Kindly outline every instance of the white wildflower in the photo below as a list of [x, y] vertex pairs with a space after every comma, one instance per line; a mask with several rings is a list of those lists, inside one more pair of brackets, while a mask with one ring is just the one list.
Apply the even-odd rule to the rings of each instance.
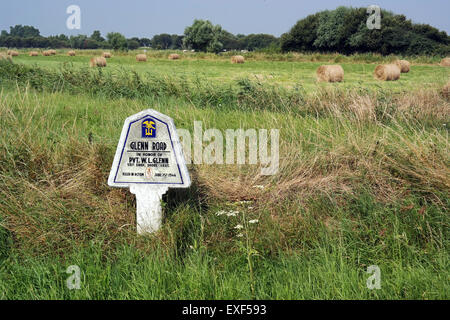
[[260, 221], [257, 219], [252, 219], [254, 220], [250, 220], [249, 223], [252, 224], [258, 223]]
[[216, 216], [227, 215], [228, 217], [235, 216], [240, 213], [238, 212], [240, 211], [235, 211], [231, 210], [227, 211], [221, 210], [217, 212], [216, 211]]
[[232, 210], [228, 212], [225, 214], [229, 217], [231, 216], [235, 216], [240, 212], [238, 211], [232, 211]]
[[264, 189], [264, 185], [256, 185], [254, 186], [253, 187], [253, 188]]
[[239, 237], [243, 237], [243, 235], [244, 234], [240, 233], [235, 236]]
[[239, 230], [243, 228], [243, 225], [239, 224], [235, 226], [234, 229], [238, 229]]

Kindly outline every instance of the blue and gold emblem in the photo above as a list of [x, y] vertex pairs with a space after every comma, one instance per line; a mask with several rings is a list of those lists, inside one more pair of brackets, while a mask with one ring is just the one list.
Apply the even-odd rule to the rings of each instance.
[[155, 121], [151, 118], [147, 118], [143, 120], [141, 125], [142, 133], [142, 138], [155, 138], [156, 136], [156, 125]]

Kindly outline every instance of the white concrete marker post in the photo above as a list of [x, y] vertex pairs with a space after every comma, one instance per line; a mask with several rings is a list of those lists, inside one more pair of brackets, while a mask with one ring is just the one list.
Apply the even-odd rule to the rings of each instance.
[[162, 218], [161, 197], [170, 188], [186, 188], [190, 186], [191, 182], [174, 122], [171, 118], [152, 109], [148, 109], [129, 117], [125, 121], [119, 141], [107, 185], [114, 187], [129, 187], [131, 193], [136, 194], [137, 212], [136, 220], [138, 233], [142, 234], [155, 232], [161, 227]]

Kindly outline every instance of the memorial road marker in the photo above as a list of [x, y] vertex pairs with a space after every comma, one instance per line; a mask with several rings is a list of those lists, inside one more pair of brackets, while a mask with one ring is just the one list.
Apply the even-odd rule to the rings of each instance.
[[152, 109], [148, 109], [126, 118], [121, 134], [108, 180], [108, 185], [114, 187], [129, 187], [131, 193], [136, 194], [137, 212], [137, 233], [142, 234], [155, 232], [160, 228], [162, 219], [161, 197], [169, 188], [186, 188], [190, 186], [191, 182], [174, 122], [171, 118]]

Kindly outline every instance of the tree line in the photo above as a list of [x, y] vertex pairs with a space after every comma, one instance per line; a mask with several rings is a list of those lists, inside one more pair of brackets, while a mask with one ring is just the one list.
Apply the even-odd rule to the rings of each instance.
[[[151, 38], [139, 38], [137, 37], [127, 38], [119, 32], [113, 32], [107, 33], [105, 38], [101, 35], [100, 31], [96, 30], [89, 36], [80, 34], [68, 37], [67, 35], [63, 34], [45, 37], [41, 35], [39, 30], [32, 26], [26, 26], [18, 25], [10, 27], [10, 31], [2, 30], [0, 34], [0, 47], [17, 48], [62, 48], [85, 49], [99, 49], [132, 50], [142, 47], [149, 47], [162, 50], [170, 49], [174, 50], [191, 49], [196, 49], [200, 51], [209, 51], [201, 45], [197, 46], [195, 40], [190, 46], [190, 42], [185, 40], [186, 35], [180, 35], [163, 33], [155, 35]], [[220, 44], [216, 44], [214, 53], [224, 49], [233, 50], [254, 50], [263, 48], [272, 45], [277, 48], [279, 39], [271, 35], [266, 34], [234, 35], [223, 30], [220, 37]], [[208, 25], [213, 25], [208, 21], [196, 20]], [[211, 40], [206, 36], [207, 42]]]
[[225, 30], [219, 25], [215, 25], [207, 20], [195, 20], [191, 26], [187, 26], [183, 35], [170, 34], [166, 33], [155, 35], [151, 38], [128, 38], [117, 32], [109, 32], [104, 39], [99, 30], [95, 31], [89, 36], [85, 35], [67, 36], [63, 34], [46, 37], [40, 35], [40, 31], [36, 27], [18, 25], [11, 27], [9, 32], [3, 30], [0, 34], [0, 47], [21, 48], [59, 48], [92, 49], [102, 48], [120, 50], [132, 50], [141, 47], [150, 47], [163, 50], [170, 49], [176, 50], [187, 49], [216, 53], [228, 50], [269, 50], [275, 52], [288, 52], [292, 51], [307, 52], [339, 52], [345, 54], [373, 52], [382, 54], [431, 55], [446, 55], [450, 54], [450, 38], [445, 31], [441, 31], [427, 24], [416, 24], [404, 17], [381, 9], [381, 22], [380, 29], [369, 29], [367, 25], [368, 14], [366, 8], [358, 8], [338, 7], [337, 9], [318, 12], [298, 21], [290, 30], [279, 38], [269, 34], [235, 35]]

